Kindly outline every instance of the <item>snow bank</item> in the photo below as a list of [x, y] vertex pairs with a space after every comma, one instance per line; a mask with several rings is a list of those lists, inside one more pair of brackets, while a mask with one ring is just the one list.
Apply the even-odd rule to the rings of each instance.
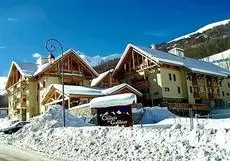
[[197, 160], [201, 161], [208, 160], [230, 160], [230, 134], [229, 130], [222, 129], [218, 130], [197, 128], [191, 132], [188, 128], [184, 128], [177, 124], [171, 128], [167, 129], [137, 128], [109, 127], [95, 127], [73, 128], [72, 127], [66, 128], [56, 128], [49, 130], [40, 129], [40, 133], [33, 133], [26, 137], [16, 140], [13, 144], [53, 155], [58, 159], [69, 160], [73, 161], [78, 160], [84, 161], [88, 160], [92, 161], [111, 160], [118, 160], [122, 161], [131, 160], [156, 160], [160, 161], [169, 160], [175, 160], [179, 161], [190, 160]]
[[143, 120], [142, 120], [144, 124], [155, 123], [163, 120], [169, 118], [173, 118], [176, 116], [168, 110], [167, 107], [151, 107], [153, 108], [148, 107], [146, 109], [145, 107], [145, 112], [143, 118]]
[[89, 106], [90, 104], [90, 108], [98, 108], [109, 107], [118, 106], [131, 105], [136, 103], [137, 101], [136, 95], [132, 93], [127, 93], [123, 94], [120, 94], [108, 96], [94, 98], [90, 101]]
[[210, 117], [215, 118], [230, 118], [230, 109], [229, 108], [227, 109], [216, 109], [211, 111], [210, 113]]
[[[193, 118], [193, 123], [195, 128], [200, 128], [202, 127], [204, 129], [230, 129], [230, 118], [222, 119], [199, 119]], [[190, 118], [187, 118], [177, 117], [175, 118], [171, 118], [163, 120], [153, 125], [170, 125], [174, 126], [175, 124], [179, 124], [183, 127], [186, 128], [190, 128]]]
[[[46, 130], [49, 129], [60, 127], [64, 126], [63, 125], [63, 110], [62, 106], [58, 105], [51, 105], [53, 106], [49, 106], [49, 107], [45, 113], [39, 116], [33, 118], [30, 123], [25, 126], [14, 135], [17, 137], [23, 137], [32, 132], [36, 132], [42, 129]], [[65, 116], [66, 126], [71, 127], [80, 127], [88, 125], [86, 124], [85, 124], [83, 120], [73, 115], [66, 110], [65, 111]], [[24, 136], [21, 136], [22, 135]]]
[[139, 123], [142, 122], [144, 124], [151, 124], [156, 123], [165, 119], [172, 118], [173, 118], [176, 116], [168, 110], [167, 107], [160, 107], [156, 106], [154, 107], [146, 107], [138, 109], [134, 108], [132, 110], [133, 116], [133, 120], [134, 118], [135, 123]]
[[[167, 123], [171, 122], [173, 126], [167, 129], [161, 128], [149, 128], [131, 127], [127, 128], [123, 127], [100, 127], [96, 126], [80, 127], [69, 127], [63, 128], [61, 123], [62, 119], [61, 112], [62, 108], [55, 107], [51, 108], [43, 115], [34, 119], [29, 125], [13, 135], [11, 139], [8, 138], [8, 143], [21, 148], [39, 151], [53, 156], [58, 160], [60, 159], [68, 161], [86, 161], [117, 160], [121, 161], [134, 160], [140, 160], [149, 161], [153, 160], [162, 161], [168, 160], [184, 161], [197, 160], [201, 161], [212, 160], [230, 160], [230, 119], [199, 119], [198, 122], [194, 118], [195, 129], [191, 131], [189, 127], [189, 118], [170, 118], [158, 123], [159, 125], [163, 122]], [[81, 120], [74, 118], [67, 113], [67, 123], [74, 125], [83, 125]], [[0, 139], [4, 139], [4, 137], [0, 134]]]
[[8, 127], [9, 127], [12, 122], [12, 121], [7, 118], [0, 118], [0, 129], [2, 129]]

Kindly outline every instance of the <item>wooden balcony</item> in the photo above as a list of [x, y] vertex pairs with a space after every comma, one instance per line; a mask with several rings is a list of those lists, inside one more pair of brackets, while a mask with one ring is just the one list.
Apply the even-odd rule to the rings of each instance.
[[200, 98], [200, 94], [198, 92], [194, 92], [193, 95], [195, 99], [196, 99]]
[[213, 98], [216, 99], [220, 99], [221, 98], [219, 93], [213, 93]]
[[193, 80], [192, 82], [192, 86], [198, 87], [196, 86], [198, 86], [198, 82]]
[[199, 94], [200, 98], [203, 99], [207, 99], [207, 97], [206, 92], [202, 92], [200, 93]]
[[137, 82], [133, 84], [133, 87], [137, 89], [145, 89], [150, 87], [150, 82], [146, 81], [139, 81], [141, 82]]

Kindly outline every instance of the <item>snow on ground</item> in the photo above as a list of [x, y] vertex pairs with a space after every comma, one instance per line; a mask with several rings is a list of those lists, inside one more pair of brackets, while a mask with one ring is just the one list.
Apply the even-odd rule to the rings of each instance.
[[[170, 128], [148, 128], [132, 127], [128, 128], [122, 127], [100, 127], [96, 126], [78, 127], [62, 127], [62, 112], [56, 106], [48, 110], [45, 114], [38, 117], [31, 121], [31, 125], [27, 125], [21, 130], [11, 136], [0, 134], [1, 143], [7, 143], [25, 149], [29, 149], [41, 152], [54, 157], [58, 160], [60, 159], [74, 161], [74, 160], [85, 161], [117, 160], [122, 161], [131, 160], [136, 161], [143, 160], [148, 161], [155, 160], [159, 161], [172, 160], [180, 161], [195, 160], [204, 161], [212, 160], [210, 161], [230, 160], [230, 119], [221, 119], [217, 120], [211, 119], [199, 119], [198, 125], [197, 127], [196, 119], [194, 119], [195, 130], [190, 130], [189, 123], [189, 118], [173, 118], [167, 119], [158, 123], [159, 125], [164, 123], [167, 124], [171, 123], [172, 127]], [[79, 118], [67, 117], [67, 122], [71, 122], [78, 126], [85, 126]], [[76, 121], [71, 121], [76, 119]]]
[[[37, 131], [42, 128], [43, 129], [47, 129], [61, 127], [63, 126], [63, 109], [61, 105], [51, 105], [44, 114], [37, 116], [30, 120], [30, 124], [28, 124], [23, 128], [21, 133], [33, 131]], [[65, 116], [66, 126], [71, 127], [78, 127], [87, 126], [87, 124], [81, 119], [73, 115], [66, 110], [65, 111]]]
[[230, 108], [225, 108], [227, 109], [215, 109], [210, 112], [210, 117], [215, 118], [230, 118]]
[[9, 127], [12, 122], [12, 121], [7, 118], [0, 118], [0, 129], [2, 129], [8, 127]]
[[177, 117], [166, 108], [168, 107], [162, 107], [156, 106], [154, 107], [147, 107], [136, 109], [138, 108], [133, 108], [132, 110], [134, 122], [138, 123], [142, 122], [144, 124], [151, 124], [156, 123], [165, 119]]
[[60, 158], [73, 161], [74, 160], [84, 161], [89, 160], [93, 161], [110, 160], [119, 160], [123, 161], [128, 160], [179, 160], [179, 161], [186, 160], [197, 160], [201, 161], [206, 160], [230, 160], [230, 134], [229, 130], [221, 129], [217, 130], [211, 129], [206, 129], [198, 128], [191, 131], [187, 128], [184, 128], [178, 124], [175, 124], [172, 128], [166, 129], [140, 128], [109, 127], [86, 127], [76, 128], [72, 127], [64, 128], [53, 128], [45, 130], [41, 128], [38, 132], [33, 132], [29, 135], [25, 136], [20, 139], [14, 136], [15, 139], [13, 144], [17, 146], [21, 146], [25, 148], [28, 148], [55, 156], [57, 159]]
[[[230, 129], [230, 118], [222, 119], [205, 119], [197, 118], [199, 119], [193, 118], [193, 124], [195, 128], [197, 127], [205, 129]], [[172, 125], [180, 124], [180, 126], [182, 126], [186, 128], [190, 128], [190, 118], [187, 118], [177, 117], [175, 118], [171, 118], [163, 120], [155, 124], [154, 125], [154, 126], [159, 125], [169, 125], [174, 126]]]

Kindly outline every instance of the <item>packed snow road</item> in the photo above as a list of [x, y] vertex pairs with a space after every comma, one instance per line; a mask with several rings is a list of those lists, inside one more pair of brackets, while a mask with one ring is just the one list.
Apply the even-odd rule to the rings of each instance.
[[54, 160], [46, 155], [43, 154], [38, 152], [28, 152], [20, 150], [14, 146], [4, 144], [0, 144], [0, 161], [54, 161]]

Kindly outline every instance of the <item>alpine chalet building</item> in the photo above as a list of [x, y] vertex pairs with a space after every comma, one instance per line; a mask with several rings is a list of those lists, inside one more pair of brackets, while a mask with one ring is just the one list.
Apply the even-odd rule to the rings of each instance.
[[[220, 106], [223, 104], [222, 85], [221, 86], [222, 81], [230, 75], [230, 72], [222, 68], [211, 63], [191, 58], [185, 57], [182, 49], [174, 49], [170, 51], [171, 53], [156, 50], [153, 46], [152, 48], [140, 47], [132, 44], [128, 44], [121, 58], [113, 71], [112, 77], [120, 83], [126, 82], [137, 89], [143, 94], [142, 101], [143, 105], [157, 105], [161, 103], [177, 103], [176, 107], [188, 108], [188, 104], [192, 105], [197, 103], [196, 107], [200, 109], [197, 105], [206, 104], [212, 107], [215, 106]], [[202, 110], [208, 110], [207, 108]]]

